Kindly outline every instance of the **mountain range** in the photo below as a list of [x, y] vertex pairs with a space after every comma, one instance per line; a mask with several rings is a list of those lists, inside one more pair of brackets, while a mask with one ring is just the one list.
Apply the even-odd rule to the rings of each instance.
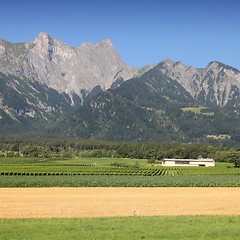
[[79, 47], [74, 48], [50, 36], [46, 33], [40, 33], [32, 42], [14, 44], [0, 38], [0, 133], [5, 135], [12, 134], [42, 134], [48, 136], [62, 136], [120, 141], [162, 141], [207, 142], [215, 141], [234, 144], [239, 143], [240, 127], [239, 120], [240, 106], [239, 102], [240, 94], [240, 71], [217, 61], [209, 63], [206, 67], [200, 69], [167, 59], [157, 64], [152, 64], [139, 69], [126, 65], [114, 48], [112, 43], [108, 38], [97, 44], [83, 43]]

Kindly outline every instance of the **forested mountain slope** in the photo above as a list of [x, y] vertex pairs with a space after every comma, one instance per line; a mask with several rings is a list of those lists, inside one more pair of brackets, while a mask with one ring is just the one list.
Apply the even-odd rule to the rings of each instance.
[[214, 106], [201, 106], [199, 100], [195, 98], [177, 81], [164, 75], [161, 70], [161, 63], [140, 77], [126, 81], [118, 88], [108, 90], [94, 97], [90, 103], [86, 104], [80, 108], [72, 115], [61, 119], [54, 127], [55, 133], [61, 132], [65, 135], [83, 138], [91, 138], [120, 141], [126, 140], [143, 141], [162, 141], [207, 142], [212, 141], [220, 135], [223, 137], [223, 141], [238, 141], [240, 132], [239, 115], [239, 108], [235, 108]]

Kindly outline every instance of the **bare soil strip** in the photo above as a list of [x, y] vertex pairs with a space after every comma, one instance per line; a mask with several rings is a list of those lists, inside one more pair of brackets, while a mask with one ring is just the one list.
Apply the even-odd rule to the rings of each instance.
[[240, 215], [240, 188], [0, 188], [0, 218], [66, 218], [89, 217], [131, 216], [154, 216], [199, 215]]

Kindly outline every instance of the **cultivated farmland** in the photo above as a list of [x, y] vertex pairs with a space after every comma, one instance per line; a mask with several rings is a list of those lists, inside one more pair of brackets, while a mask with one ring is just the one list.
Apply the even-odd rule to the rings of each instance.
[[[189, 215], [240, 215], [240, 205], [239, 201], [240, 195], [240, 188], [36, 188], [1, 188], [0, 193], [1, 197], [0, 202], [0, 218], [52, 218], [59, 217], [63, 218], [90, 217], [129, 216], [166, 216]], [[11, 200], [14, 195], [14, 201]]]
[[216, 167], [164, 167], [147, 163], [147, 160], [141, 159], [132, 159], [90, 158], [86, 159], [78, 158], [61, 160], [56, 159], [21, 158], [0, 158], [0, 187], [65, 187], [85, 187], [89, 186], [100, 187], [151, 187], [162, 187], [166, 186], [173, 187], [192, 187], [196, 186], [201, 187], [240, 187], [240, 168], [234, 168], [232, 164], [228, 163], [217, 163]]
[[[0, 207], [1, 236], [5, 239], [55, 239], [63, 238], [70, 239], [81, 237], [85, 239], [177, 239], [181, 238], [192, 239], [200, 236], [204, 239], [238, 239], [238, 232], [240, 209], [239, 200], [240, 170], [229, 163], [217, 163], [216, 167], [207, 168], [197, 167], [163, 167], [150, 164], [145, 159], [79, 158], [64, 159], [22, 158], [6, 158], [0, 158]], [[170, 226], [173, 230], [169, 231]]]

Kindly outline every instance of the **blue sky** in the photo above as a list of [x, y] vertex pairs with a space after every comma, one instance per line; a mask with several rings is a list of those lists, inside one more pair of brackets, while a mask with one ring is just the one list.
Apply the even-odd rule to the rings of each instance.
[[127, 64], [138, 67], [153, 63], [157, 63], [167, 58], [200, 68], [205, 66], [212, 61], [219, 61], [236, 68], [240, 69], [240, 4], [238, 0], [203, 0], [199, 1], [195, 0], [147, 0], [143, 1], [131, 0], [112, 1], [108, 0], [70, 0], [66, 1], [46, 0], [37, 1], [22, 0], [1, 1], [0, 24], [0, 37], [12, 42], [31, 42], [41, 31], [48, 32], [51, 36], [76, 47], [84, 42], [96, 43], [110, 37], [115, 48]]

